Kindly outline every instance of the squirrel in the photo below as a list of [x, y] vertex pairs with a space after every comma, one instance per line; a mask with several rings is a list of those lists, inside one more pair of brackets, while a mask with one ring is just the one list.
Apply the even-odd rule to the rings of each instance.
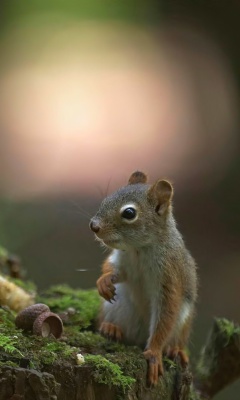
[[197, 280], [196, 265], [194, 260], [186, 248], [183, 239], [176, 226], [172, 211], [173, 186], [168, 180], [158, 180], [152, 185], [148, 184], [146, 174], [137, 170], [130, 176], [128, 184], [107, 197], [103, 200], [97, 213], [90, 221], [90, 228], [95, 234], [97, 240], [112, 250], [102, 266], [102, 274], [97, 281], [97, 286], [99, 293], [104, 299], [100, 316], [100, 333], [107, 337], [127, 344], [140, 346], [144, 350], [143, 354], [148, 363], [147, 382], [151, 387], [157, 384], [159, 376], [163, 374], [163, 354], [170, 358], [178, 357], [182, 366], [186, 366], [188, 362], [188, 357], [184, 349], [187, 342], [194, 313], [197, 290]]

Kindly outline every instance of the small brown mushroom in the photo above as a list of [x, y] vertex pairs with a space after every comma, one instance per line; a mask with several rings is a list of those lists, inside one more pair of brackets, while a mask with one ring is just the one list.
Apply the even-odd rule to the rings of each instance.
[[24, 330], [32, 330], [34, 322], [38, 316], [45, 312], [50, 311], [49, 307], [46, 305], [41, 303], [37, 303], [30, 306], [24, 309], [20, 312], [18, 314], [15, 320], [15, 325], [19, 328], [23, 329]]
[[34, 322], [33, 327], [33, 333], [36, 335], [44, 337], [48, 337], [48, 336], [52, 335], [56, 338], [60, 338], [63, 331], [63, 326], [61, 318], [56, 314], [49, 311], [45, 312], [44, 312], [38, 316]]

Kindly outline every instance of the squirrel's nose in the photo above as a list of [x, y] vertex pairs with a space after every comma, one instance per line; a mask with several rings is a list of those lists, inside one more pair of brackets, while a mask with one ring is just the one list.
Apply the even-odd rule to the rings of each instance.
[[97, 220], [91, 219], [93, 220], [91, 220], [89, 225], [91, 230], [95, 233], [99, 232], [100, 228], [99, 221]]

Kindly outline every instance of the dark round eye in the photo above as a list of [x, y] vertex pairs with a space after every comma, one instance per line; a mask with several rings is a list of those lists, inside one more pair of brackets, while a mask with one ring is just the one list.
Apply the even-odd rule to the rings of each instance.
[[122, 212], [121, 216], [126, 219], [130, 220], [135, 218], [136, 216], [136, 210], [134, 208], [130, 207], [128, 208], [127, 208]]

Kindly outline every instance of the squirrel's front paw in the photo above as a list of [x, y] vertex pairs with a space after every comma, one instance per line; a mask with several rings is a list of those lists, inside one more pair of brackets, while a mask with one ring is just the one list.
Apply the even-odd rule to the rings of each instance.
[[117, 278], [116, 275], [115, 275], [111, 273], [107, 273], [105, 274], [104, 274], [98, 279], [96, 284], [97, 284], [98, 291], [101, 297], [110, 302], [112, 301], [110, 300], [115, 300], [114, 297], [116, 293], [116, 291], [115, 287], [113, 283], [116, 283]]
[[143, 354], [148, 363], [147, 382], [149, 386], [154, 386], [158, 383], [158, 379], [159, 375], [163, 375], [163, 369], [162, 356], [162, 352], [157, 351], [157, 353], [149, 349], [143, 352]]
[[111, 340], [115, 340], [119, 342], [121, 341], [123, 337], [123, 333], [120, 327], [117, 325], [107, 322], [102, 322], [101, 326], [100, 327], [100, 333], [104, 336]]

